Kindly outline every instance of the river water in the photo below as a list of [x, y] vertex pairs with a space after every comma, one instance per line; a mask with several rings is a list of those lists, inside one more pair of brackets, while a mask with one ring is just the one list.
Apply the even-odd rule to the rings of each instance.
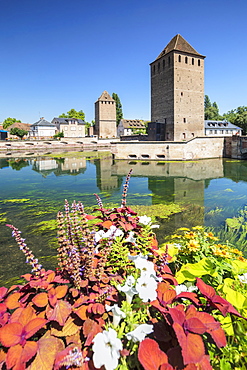
[[[226, 220], [234, 218], [241, 219], [245, 224], [245, 207], [247, 203], [247, 162], [222, 159], [214, 159], [186, 162], [155, 162], [113, 161], [112, 158], [92, 160], [76, 156], [57, 159], [46, 157], [0, 158], [0, 285], [15, 283], [21, 274], [30, 271], [29, 266], [25, 266], [25, 259], [11, 235], [11, 231], [5, 224], [12, 224], [22, 231], [22, 237], [26, 239], [26, 243], [46, 268], [54, 267], [56, 263], [56, 232], [53, 221], [58, 211], [64, 209], [64, 198], [71, 204], [73, 200], [80, 201], [86, 206], [96, 206], [95, 193], [99, 194], [104, 204], [120, 204], [123, 185], [129, 170], [133, 168], [127, 199], [127, 205], [180, 204], [185, 210], [167, 220], [160, 219], [160, 228], [157, 232], [159, 242], [163, 241], [165, 236], [173, 233], [179, 227], [184, 226], [189, 227], [200, 225], [213, 228], [215, 232], [223, 234], [226, 229]], [[235, 241], [240, 239], [235, 230], [233, 236]], [[243, 247], [246, 239], [244, 235], [243, 243], [237, 247]]]

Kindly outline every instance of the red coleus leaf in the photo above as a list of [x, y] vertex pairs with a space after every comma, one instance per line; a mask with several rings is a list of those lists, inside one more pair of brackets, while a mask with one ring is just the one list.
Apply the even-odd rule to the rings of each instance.
[[101, 225], [102, 226], [108, 229], [110, 229], [110, 227], [114, 224], [109, 220], [102, 222]]
[[88, 220], [89, 220], [97, 218], [98, 217], [94, 216], [88, 214], [84, 217]]
[[[148, 338], [146, 338], [140, 343], [138, 351], [138, 358], [141, 364], [144, 368], [146, 370], [155, 370], [160, 369], [161, 364], [168, 364], [168, 358], [166, 354], [160, 349], [158, 344], [155, 340]], [[171, 367], [167, 367], [163, 369], [171, 370], [173, 369], [171, 365], [168, 365]]]
[[99, 303], [93, 303], [95, 304], [90, 304], [87, 309], [87, 312], [90, 313], [98, 314], [102, 315], [105, 311], [105, 308], [103, 304]]
[[37, 307], [43, 307], [47, 306], [48, 302], [48, 294], [44, 292], [40, 293], [34, 296], [34, 299], [33, 297], [32, 301]]
[[180, 346], [182, 350], [182, 354], [184, 363], [186, 365], [190, 363], [196, 363], [201, 361], [205, 353], [204, 345], [201, 336], [200, 336], [196, 334], [189, 333], [186, 335], [182, 326], [175, 322], [174, 324], [173, 322], [173, 328], [177, 337]]
[[4, 287], [0, 287], [0, 300], [4, 299], [5, 295], [6, 296], [8, 289]]
[[187, 319], [184, 324], [184, 328], [187, 332], [188, 331], [198, 334], [204, 334], [206, 332], [207, 328], [202, 322], [202, 321], [197, 318], [189, 318], [191, 319]]
[[197, 294], [192, 292], [182, 292], [176, 296], [176, 300], [179, 299], [184, 298], [189, 300], [193, 302], [195, 305], [199, 305], [200, 302], [198, 298], [197, 299]]
[[91, 345], [92, 342], [96, 334], [97, 334], [102, 331], [102, 330], [101, 326], [94, 321], [90, 319], [88, 319], [84, 322], [83, 327], [83, 333], [86, 338], [85, 346], [87, 346]]
[[46, 313], [48, 319], [52, 321], [53, 320], [58, 322], [60, 326], [63, 326], [65, 323], [68, 317], [72, 311], [72, 307], [68, 302], [61, 300], [59, 300], [53, 308], [47, 306]]
[[216, 307], [221, 313], [225, 316], [228, 312], [240, 317], [242, 317], [238, 311], [226, 300], [216, 294], [215, 289], [203, 282], [203, 280], [199, 278], [197, 278], [197, 283], [196, 285], [202, 294], [208, 299], [212, 306]]

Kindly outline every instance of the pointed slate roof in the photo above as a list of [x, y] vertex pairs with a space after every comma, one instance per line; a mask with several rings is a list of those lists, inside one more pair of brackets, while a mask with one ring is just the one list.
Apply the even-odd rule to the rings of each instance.
[[108, 101], [114, 101], [114, 100], [107, 91], [103, 91], [103, 92], [99, 98], [98, 97], [98, 101], [103, 101], [101, 100], [105, 101], [107, 100]]
[[205, 58], [205, 56], [201, 55], [179, 34], [178, 34], [172, 38], [172, 39], [163, 50], [156, 59], [157, 60], [164, 56], [172, 51], [178, 51], [182, 52], [199, 56]]
[[51, 123], [47, 121], [42, 117], [39, 121], [31, 125], [30, 127], [39, 126], [47, 126], [56, 127], [55, 124]]

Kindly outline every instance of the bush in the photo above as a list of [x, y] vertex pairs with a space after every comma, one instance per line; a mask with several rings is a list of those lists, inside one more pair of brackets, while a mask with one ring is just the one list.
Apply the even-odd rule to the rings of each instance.
[[228, 345], [226, 332], [222, 329], [222, 322], [233, 317], [243, 321], [242, 316], [231, 303], [217, 293], [216, 289], [204, 282], [202, 277], [194, 276], [195, 286], [191, 285], [191, 279], [179, 285], [175, 275], [181, 267], [178, 254], [169, 252], [175, 249], [168, 244], [159, 249], [153, 229], [159, 225], [153, 225], [150, 217], [138, 215], [125, 204], [130, 173], [124, 187], [122, 202], [120, 208], [106, 209], [97, 195], [98, 206], [93, 215], [86, 214], [82, 204], [74, 202], [71, 207], [65, 200], [65, 213], [58, 212], [58, 268], [54, 271], [44, 269], [27, 246], [19, 231], [13, 225], [9, 225], [18, 244], [32, 267], [32, 273], [24, 275], [25, 283], [8, 288], [0, 287], [0, 344], [0, 364], [2, 369], [78, 369], [132, 369], [161, 370], [184, 369], [188, 370], [201, 369], [212, 369], [210, 362], [222, 368], [228, 362], [222, 349]]

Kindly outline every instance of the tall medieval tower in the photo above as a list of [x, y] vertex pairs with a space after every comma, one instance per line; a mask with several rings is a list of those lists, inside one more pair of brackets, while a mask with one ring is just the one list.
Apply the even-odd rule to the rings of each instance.
[[204, 136], [204, 56], [198, 53], [182, 36], [178, 34], [172, 39], [156, 59], [155, 61], [150, 64], [151, 68], [151, 121], [164, 124], [164, 140], [177, 141], [188, 140], [194, 137], [200, 136]]
[[115, 100], [111, 97], [107, 91], [104, 91], [95, 103], [95, 120], [94, 133], [100, 138], [111, 138], [116, 137], [116, 104]]

